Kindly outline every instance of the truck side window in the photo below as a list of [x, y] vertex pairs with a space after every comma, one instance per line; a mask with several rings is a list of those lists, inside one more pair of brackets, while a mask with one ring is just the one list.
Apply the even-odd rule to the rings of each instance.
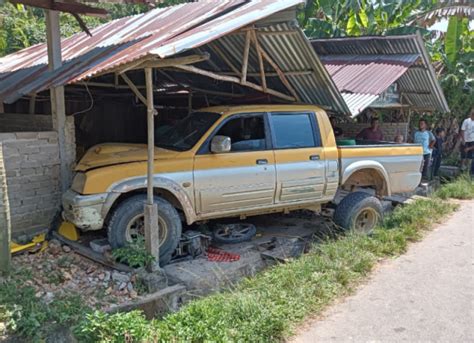
[[231, 137], [231, 152], [250, 151], [258, 151], [266, 149], [265, 132], [265, 128], [263, 115], [257, 115], [253, 116], [244, 116], [231, 119], [222, 126], [216, 134]]
[[320, 146], [319, 132], [317, 132], [316, 127], [317, 123], [311, 119], [311, 113], [271, 113], [271, 127], [274, 139], [274, 145], [276, 149], [300, 148]]

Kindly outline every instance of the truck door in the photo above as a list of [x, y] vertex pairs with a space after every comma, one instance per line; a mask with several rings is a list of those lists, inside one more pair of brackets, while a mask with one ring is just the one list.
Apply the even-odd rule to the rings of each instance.
[[[274, 204], [274, 198], [276, 181], [275, 176], [275, 162], [271, 144], [266, 116], [262, 113], [251, 113], [234, 115], [224, 120], [222, 124], [208, 138], [195, 157], [194, 164], [194, 176], [196, 208], [199, 213], [223, 212], [248, 208], [263, 207]], [[215, 135], [230, 137], [231, 141], [231, 151], [223, 153], [211, 153], [210, 148], [210, 142]]]
[[321, 138], [317, 119], [314, 113], [309, 112], [275, 112], [269, 114], [270, 120], [269, 119], [275, 158], [277, 183], [276, 194], [276, 203], [306, 202], [323, 198], [325, 185], [325, 169], [326, 171], [324, 151], [321, 145]]

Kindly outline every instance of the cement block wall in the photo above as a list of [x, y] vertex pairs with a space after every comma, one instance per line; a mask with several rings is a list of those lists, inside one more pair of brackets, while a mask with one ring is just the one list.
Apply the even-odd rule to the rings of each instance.
[[20, 132], [43, 131], [51, 131], [53, 128], [51, 115], [40, 115], [20, 114], [16, 114], [0, 113], [0, 132]]
[[[60, 202], [60, 181], [59, 177], [60, 169], [59, 151], [57, 133], [53, 131], [31, 132], [0, 133], [0, 142], [3, 154], [1, 156], [5, 172], [9, 203], [10, 218], [13, 236], [48, 228], [59, 208]], [[2, 199], [2, 207], [5, 205]]]
[[[396, 135], [400, 134], [404, 136], [405, 143], [406, 141], [406, 134], [408, 127], [408, 123], [381, 123], [380, 126], [383, 132], [386, 141], [393, 141]], [[367, 123], [340, 123], [336, 125], [341, 128], [344, 133], [344, 137], [354, 137], [363, 129], [371, 125]]]

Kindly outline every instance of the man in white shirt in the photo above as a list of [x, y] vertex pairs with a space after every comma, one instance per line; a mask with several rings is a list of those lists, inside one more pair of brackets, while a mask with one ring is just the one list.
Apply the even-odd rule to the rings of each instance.
[[467, 159], [471, 159], [471, 167], [470, 172], [471, 176], [474, 175], [474, 107], [470, 113], [470, 117], [464, 120], [460, 132], [460, 136], [461, 142], [464, 146], [465, 158]]

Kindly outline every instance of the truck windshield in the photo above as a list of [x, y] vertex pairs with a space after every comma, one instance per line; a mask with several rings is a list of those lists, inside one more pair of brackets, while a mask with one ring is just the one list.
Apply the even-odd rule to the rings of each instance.
[[155, 145], [162, 148], [180, 151], [185, 151], [191, 149], [198, 141], [209, 129], [217, 120], [219, 118], [219, 114], [210, 112], [194, 112], [176, 123], [167, 127], [159, 127], [159, 132], [156, 133], [155, 141]]

